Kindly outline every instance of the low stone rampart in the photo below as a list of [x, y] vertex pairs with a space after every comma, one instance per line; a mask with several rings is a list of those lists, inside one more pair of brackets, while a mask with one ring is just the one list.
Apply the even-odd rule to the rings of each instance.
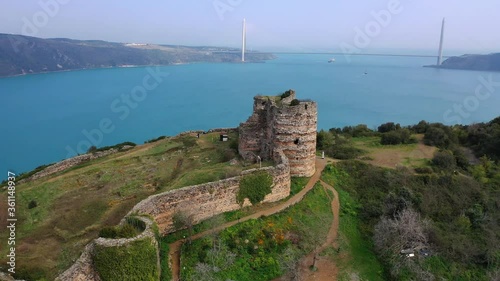
[[[147, 214], [153, 217], [158, 225], [161, 234], [164, 235], [175, 231], [173, 217], [176, 212], [181, 212], [188, 216], [193, 223], [195, 224], [214, 216], [226, 212], [236, 210], [241, 208], [236, 199], [239, 189], [239, 184], [242, 176], [263, 171], [267, 171], [273, 178], [272, 192], [265, 197], [263, 202], [274, 202], [287, 197], [290, 192], [290, 170], [288, 160], [281, 151], [275, 151], [275, 158], [276, 166], [256, 169], [246, 170], [239, 176], [213, 182], [198, 185], [190, 186], [151, 196], [137, 204], [131, 211], [130, 214]], [[250, 202], [246, 199], [242, 206], [250, 206]]]
[[[150, 239], [155, 246], [157, 255], [157, 266], [160, 266], [158, 245], [153, 227], [154, 222], [147, 218], [138, 216], [137, 218], [145, 222], [146, 226], [145, 230], [140, 234], [132, 238], [110, 239], [101, 237], [94, 240], [91, 243], [87, 244], [83, 252], [77, 261], [68, 269], [58, 276], [55, 280], [58, 281], [102, 281], [98, 274], [93, 265], [92, 257], [96, 246], [103, 247], [117, 247], [124, 246], [138, 240]], [[125, 223], [125, 220], [121, 220], [121, 224]]]

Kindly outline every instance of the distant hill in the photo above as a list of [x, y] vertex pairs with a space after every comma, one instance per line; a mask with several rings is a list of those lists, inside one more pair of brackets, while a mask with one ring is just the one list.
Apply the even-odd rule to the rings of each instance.
[[[211, 47], [196, 47], [165, 45], [122, 43], [117, 43], [102, 41], [83, 41], [59, 38], [47, 39], [17, 35], [0, 34], [0, 77], [36, 73], [57, 71], [112, 67], [144, 65], [166, 65], [179, 63], [200, 62], [240, 62], [240, 50], [235, 48]], [[246, 52], [246, 60], [250, 62], [262, 61], [275, 58], [271, 53]]]
[[433, 66], [437, 68], [454, 69], [472, 70], [491, 71], [500, 71], [500, 53], [492, 53], [494, 54], [480, 55], [474, 55], [468, 54], [460, 56], [455, 57], [451, 57], [447, 59], [443, 62], [441, 66]]

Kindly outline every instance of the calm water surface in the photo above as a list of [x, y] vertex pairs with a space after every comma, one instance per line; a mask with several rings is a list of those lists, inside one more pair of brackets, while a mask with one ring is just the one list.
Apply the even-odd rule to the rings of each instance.
[[[157, 71], [164, 73], [159, 84], [153, 79], [146, 80], [149, 89], [135, 101], [130, 96], [132, 91], [138, 91], [151, 71], [146, 68], [128, 68], [91, 70], [33, 75], [0, 79], [1, 115], [0, 130], [0, 179], [6, 178], [7, 171], [25, 172], [39, 165], [57, 161], [86, 150], [91, 140], [99, 146], [110, 145], [125, 141], [138, 143], [162, 135], [173, 135], [186, 130], [237, 126], [251, 114], [254, 94], [274, 95], [291, 88], [296, 90], [299, 98], [313, 99], [318, 102], [319, 116], [318, 127], [325, 129], [347, 125], [366, 124], [372, 128], [384, 122], [392, 121], [407, 125], [423, 120], [446, 123], [468, 123], [488, 121], [500, 115], [500, 86], [494, 86], [489, 96], [485, 86], [481, 90], [483, 101], [474, 97], [476, 88], [481, 85], [480, 78], [500, 83], [500, 73], [433, 69], [421, 67], [435, 62], [434, 58], [377, 56], [352, 56], [350, 62], [338, 55], [335, 63], [327, 63], [331, 55], [302, 55], [278, 54], [278, 59], [264, 63], [246, 64], [191, 64], [160, 67]], [[457, 106], [463, 106], [463, 112], [458, 113]]]

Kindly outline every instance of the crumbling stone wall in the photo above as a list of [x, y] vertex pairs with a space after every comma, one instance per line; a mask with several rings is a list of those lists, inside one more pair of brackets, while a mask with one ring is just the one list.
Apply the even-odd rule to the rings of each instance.
[[[173, 217], [176, 212], [182, 212], [190, 217], [194, 224], [202, 221], [216, 215], [226, 212], [236, 210], [241, 208], [236, 199], [239, 188], [239, 183], [243, 175], [254, 173], [260, 171], [267, 171], [273, 178], [272, 192], [265, 197], [263, 202], [274, 202], [282, 199], [288, 196], [290, 192], [290, 177], [289, 162], [283, 152], [276, 151], [274, 159], [277, 165], [273, 167], [266, 167], [244, 171], [241, 176], [234, 177], [214, 182], [191, 186], [186, 187], [151, 196], [137, 204], [130, 213], [148, 214], [154, 218], [159, 227], [160, 233], [164, 235], [175, 231], [173, 223]], [[247, 198], [242, 206], [252, 205]]]
[[[153, 228], [153, 221], [144, 217], [136, 217], [145, 222], [146, 226], [145, 230], [140, 234], [135, 237], [130, 238], [112, 239], [100, 237], [87, 244], [83, 252], [77, 261], [68, 269], [58, 276], [55, 280], [58, 281], [102, 281], [93, 265], [92, 256], [96, 246], [107, 247], [118, 247], [125, 246], [135, 241], [147, 239], [151, 240], [155, 246], [157, 255], [157, 266], [160, 271], [159, 248]], [[121, 223], [121, 224], [125, 223], [124, 218]]]
[[239, 131], [239, 152], [242, 157], [247, 160], [255, 160], [258, 155], [262, 160], [273, 159], [273, 152], [277, 150], [283, 151], [289, 161], [291, 176], [312, 176], [315, 170], [317, 119], [317, 104], [312, 101], [302, 101], [297, 105], [291, 106], [291, 101], [297, 98], [294, 91], [290, 89], [290, 96], [284, 99], [274, 97], [256, 96], [254, 99], [254, 104], [253, 113], [245, 123], [240, 124]]

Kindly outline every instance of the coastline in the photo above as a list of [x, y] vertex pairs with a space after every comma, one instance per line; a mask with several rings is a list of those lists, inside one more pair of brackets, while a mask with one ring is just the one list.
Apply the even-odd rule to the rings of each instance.
[[33, 73], [29, 73], [19, 74], [4, 76], [0, 76], [0, 79], [7, 78], [36, 75], [45, 74], [58, 73], [71, 72], [82, 71], [91, 70], [108, 69], [129, 68], [140, 68], [147, 67], [166, 66], [179, 65], [188, 64], [192, 64], [192, 62], [187, 62], [185, 63], [174, 63], [170, 64], [152, 65], [132, 65], [112, 66], [106, 67], [84, 68], [67, 69], [63, 70], [47, 71]]
[[500, 73], [500, 70], [490, 70], [480, 69], [464, 68], [460, 68], [446, 67], [434, 65], [424, 65], [423, 67], [427, 68], [442, 69], [446, 70], [465, 71], [474, 71], [478, 72], [495, 73]]
[[[169, 66], [182, 65], [203, 63], [214, 64], [223, 64], [227, 63], [234, 64], [239, 64], [243, 62], [240, 61], [227, 62], [225, 61], [214, 62], [206, 61], [195, 61], [191, 62], [178, 62], [166, 64], [161, 64], [139, 65], [127, 65], [113, 66], [109, 66], [90, 68], [80, 68], [59, 70], [38, 72], [34, 73], [27, 73], [10, 75], [4, 76], [0, 76], [0, 79], [18, 77], [34, 75], [46, 74], [57, 73], [71, 72], [91, 70], [107, 69], [130, 68], [158, 67], [159, 66]], [[277, 58], [271, 58], [273, 59], [261, 60], [249, 61], [245, 61], [244, 63], [264, 63], [268, 60], [272, 60]]]

